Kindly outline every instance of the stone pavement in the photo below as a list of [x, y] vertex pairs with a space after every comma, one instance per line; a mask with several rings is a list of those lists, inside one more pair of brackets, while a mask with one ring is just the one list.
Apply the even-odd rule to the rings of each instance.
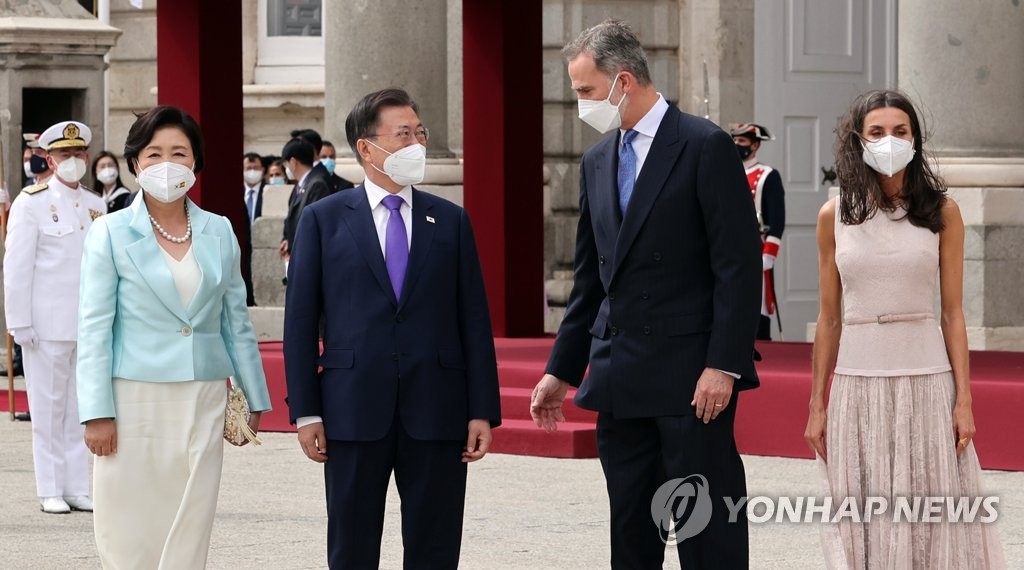
[[[531, 569], [589, 570], [608, 567], [608, 513], [600, 466], [597, 460], [568, 460], [492, 454], [470, 468], [461, 568], [494, 570]], [[281, 570], [326, 568], [322, 469], [303, 457], [292, 434], [263, 434], [263, 447], [227, 448], [220, 500], [208, 565], [209, 569], [268, 569]], [[34, 496], [29, 425], [0, 418], [0, 498], [0, 569], [88, 569], [99, 568], [89, 514], [43, 515]], [[809, 569], [823, 566], [816, 524], [767, 523], [751, 525], [752, 569]], [[813, 461], [746, 456], [745, 461], [750, 496], [814, 495], [819, 492], [817, 469]], [[1010, 568], [1024, 568], [1024, 473], [986, 472], [985, 481], [988, 491], [1001, 497], [998, 526]], [[381, 568], [401, 569], [401, 551], [398, 496], [393, 487], [389, 499], [382, 551]], [[669, 552], [665, 568], [678, 568], [678, 563]]]

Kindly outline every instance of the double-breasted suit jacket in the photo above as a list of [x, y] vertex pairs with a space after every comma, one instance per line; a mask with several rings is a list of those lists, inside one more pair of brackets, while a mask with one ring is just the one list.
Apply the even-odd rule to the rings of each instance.
[[[756, 219], [741, 164], [730, 137], [713, 124], [669, 107], [661, 122], [638, 177], [624, 218], [618, 203], [617, 178], [619, 133], [615, 132], [586, 152], [581, 163], [580, 220], [577, 233], [575, 283], [546, 371], [579, 387], [575, 402], [583, 408], [612, 413], [618, 418], [693, 415], [691, 403], [700, 373], [708, 366], [740, 375], [735, 389], [755, 388], [759, 382], [752, 362], [753, 342], [758, 323], [761, 286], [760, 241]], [[589, 361], [588, 381], [581, 382]]]

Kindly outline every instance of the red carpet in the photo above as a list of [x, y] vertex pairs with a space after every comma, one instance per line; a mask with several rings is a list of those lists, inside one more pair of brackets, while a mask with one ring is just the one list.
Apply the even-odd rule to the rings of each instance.
[[[741, 452], [747, 454], [807, 458], [813, 457], [803, 440], [811, 380], [809, 343], [776, 343], [758, 343], [764, 360], [758, 364], [762, 387], [741, 394], [736, 426], [737, 443]], [[553, 338], [534, 339], [496, 339], [502, 398], [503, 425], [496, 430], [493, 452], [554, 457], [596, 457], [595, 426], [596, 414], [576, 407], [571, 403], [572, 391], [564, 411], [567, 420], [555, 434], [547, 434], [535, 427], [529, 415], [530, 394], [543, 371]], [[1024, 352], [971, 352], [972, 391], [977, 432], [975, 443], [983, 467], [991, 469], [1024, 470], [1024, 449], [1014, 434], [1021, 434], [1018, 417], [1024, 406]], [[264, 417], [262, 428], [272, 431], [292, 430], [287, 421], [283, 367], [280, 343], [261, 343], [274, 409]]]
[[[736, 423], [736, 436], [740, 452], [747, 454], [805, 458], [813, 457], [803, 441], [811, 379], [809, 343], [776, 343], [758, 343], [764, 360], [757, 365], [762, 387], [741, 393]], [[501, 389], [503, 425], [495, 431], [494, 452], [553, 457], [596, 457], [595, 429], [596, 413], [576, 408], [571, 402], [572, 390], [564, 410], [566, 421], [555, 434], [546, 434], [535, 426], [529, 416], [530, 395], [543, 370], [553, 338], [534, 339], [496, 339]], [[977, 432], [975, 443], [983, 468], [1024, 471], [1024, 448], [1021, 444], [1019, 416], [1024, 407], [1024, 353], [973, 351], [971, 355], [972, 391]], [[274, 410], [264, 416], [261, 427], [267, 431], [295, 431], [288, 421], [283, 360], [280, 341], [260, 343]], [[27, 407], [23, 392], [18, 392], [16, 407], [20, 412]], [[0, 410], [7, 410], [6, 391], [0, 390]]]
[[[20, 390], [15, 390], [15, 403], [14, 407], [16, 412], [24, 412], [28, 410], [28, 405], [26, 393]], [[4, 389], [0, 390], [0, 412], [9, 413], [9, 403], [8, 392], [5, 387]], [[6, 387], [6, 378], [3, 378], [3, 381]]]

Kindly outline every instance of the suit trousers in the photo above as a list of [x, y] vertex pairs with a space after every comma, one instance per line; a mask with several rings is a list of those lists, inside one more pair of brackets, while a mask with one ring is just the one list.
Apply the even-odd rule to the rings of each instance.
[[50, 341], [40, 340], [37, 348], [23, 347], [23, 364], [32, 419], [33, 460], [38, 497], [89, 496], [88, 450], [84, 444], [83, 427], [79, 421], [77, 391], [75, 379], [77, 350], [77, 343], [73, 341]]
[[94, 469], [94, 530], [101, 563], [106, 570], [136, 569], [174, 570], [205, 568], [222, 473], [224, 408], [226, 403], [226, 385], [223, 381], [148, 382], [114, 379], [114, 392], [117, 409], [117, 453], [96, 459]]
[[[745, 508], [738, 511], [737, 521], [730, 523], [726, 497], [735, 505], [746, 493], [744, 468], [732, 432], [738, 395], [734, 392], [731, 402], [718, 417], [706, 425], [694, 415], [665, 417], [618, 419], [608, 412], [601, 412], [598, 417], [597, 430], [598, 451], [606, 480], [611, 512], [611, 569], [662, 569], [666, 546], [652, 513], [655, 492], [667, 481], [699, 474], [707, 480], [712, 508], [710, 520], [703, 531], [678, 543], [677, 550], [681, 567], [690, 570], [719, 568], [734, 570], [748, 568], [748, 528]], [[676, 528], [686, 521], [677, 521]]]
[[328, 516], [328, 560], [330, 569], [378, 569], [388, 485], [393, 471], [401, 502], [401, 518], [405, 569], [457, 569], [460, 554], [467, 471], [460, 458], [466, 441], [425, 441], [411, 438], [401, 424], [398, 411], [388, 434], [381, 440], [364, 442], [328, 440], [328, 460], [325, 464], [325, 481]]

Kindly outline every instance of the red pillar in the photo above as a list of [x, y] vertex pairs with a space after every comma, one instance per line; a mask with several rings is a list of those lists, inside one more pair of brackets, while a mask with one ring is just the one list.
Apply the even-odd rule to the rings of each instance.
[[157, 2], [157, 37], [158, 103], [180, 107], [194, 117], [203, 131], [205, 150], [204, 168], [189, 196], [206, 210], [229, 217], [241, 245], [245, 249], [248, 241], [244, 234], [245, 212], [241, 189], [242, 184], [239, 169], [243, 137], [241, 0], [176, 0]]
[[511, 337], [538, 336], [543, 335], [543, 262], [544, 240], [543, 211], [542, 58], [542, 0], [521, 0], [516, 2], [463, 1], [464, 159], [464, 203], [472, 219], [481, 258], [495, 335]]

